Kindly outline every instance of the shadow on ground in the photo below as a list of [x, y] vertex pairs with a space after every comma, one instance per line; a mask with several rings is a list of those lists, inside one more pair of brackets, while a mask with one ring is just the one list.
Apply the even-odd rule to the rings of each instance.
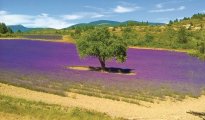
[[129, 75], [136, 75], [136, 73], [132, 71], [135, 69], [124, 68], [120, 68], [110, 67], [106, 67], [104, 70], [100, 67], [85, 66], [69, 66], [65, 68], [76, 70], [95, 71], [99, 72], [112, 73], [120, 74]]
[[[105, 72], [114, 73], [128, 74], [133, 73], [132, 71], [134, 70], [132, 69], [125, 68], [127, 69], [120, 68], [108, 67], [106, 69], [105, 67]], [[89, 66], [90, 71], [102, 71], [104, 70], [100, 67], [93, 67]]]
[[204, 120], [205, 120], [205, 112], [200, 112], [188, 111], [190, 112], [186, 112], [195, 116], [197, 116], [203, 119]]

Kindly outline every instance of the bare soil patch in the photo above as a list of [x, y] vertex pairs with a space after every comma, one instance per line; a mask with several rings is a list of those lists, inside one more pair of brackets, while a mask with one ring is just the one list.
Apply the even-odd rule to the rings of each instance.
[[170, 49], [166, 48], [168, 49], [164, 48], [159, 48], [145, 47], [133, 46], [129, 46], [129, 48], [135, 49], [139, 49], [152, 50], [157, 50], [168, 51], [181, 52], [187, 52], [187, 50], [186, 50], [180, 49], [182, 50], [174, 49]]

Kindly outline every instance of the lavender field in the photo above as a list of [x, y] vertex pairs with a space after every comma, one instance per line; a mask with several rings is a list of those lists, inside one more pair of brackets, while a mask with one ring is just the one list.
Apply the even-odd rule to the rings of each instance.
[[39, 41], [17, 40], [0, 40], [0, 81], [6, 83], [12, 84], [38, 90], [59, 94], [63, 94], [63, 92], [68, 91], [89, 95], [108, 98], [118, 100], [122, 100], [129, 102], [136, 102], [136, 100], [143, 100], [151, 102], [153, 98], [160, 97], [169, 96], [177, 98], [182, 98], [186, 95], [195, 96], [201, 95], [205, 87], [205, 62], [199, 60], [184, 53], [158, 50], [128, 49], [128, 57], [126, 62], [122, 64], [111, 60], [107, 63], [107, 67], [110, 67], [126, 69], [131, 69], [136, 75], [131, 75], [108, 73], [104, 73], [92, 71], [71, 70], [71, 69], [66, 68], [70, 66], [89, 66], [100, 67], [99, 63], [97, 59], [93, 58], [80, 59], [78, 55], [77, 50], [74, 44]]

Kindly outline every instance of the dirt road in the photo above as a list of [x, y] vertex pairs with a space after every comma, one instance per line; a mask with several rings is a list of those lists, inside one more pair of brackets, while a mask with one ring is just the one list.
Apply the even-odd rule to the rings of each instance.
[[201, 97], [197, 99], [191, 98], [187, 98], [186, 100], [182, 101], [173, 102], [169, 100], [160, 102], [159, 104], [155, 103], [146, 103], [147, 107], [134, 104], [127, 103], [120, 101], [115, 101], [107, 99], [102, 98], [92, 97], [84, 95], [72, 93], [68, 93], [68, 97], [64, 97], [56, 95], [40, 92], [30, 90], [0, 83], [0, 94], [34, 101], [40, 101], [53, 104], [58, 104], [64, 106], [75, 107], [79, 107], [93, 110], [106, 113], [114, 117], [121, 117], [130, 119], [143, 120], [200, 120], [202, 119], [197, 116], [196, 116], [186, 113], [186, 112], [190, 111], [201, 112], [205, 112], [205, 96], [201, 96]]

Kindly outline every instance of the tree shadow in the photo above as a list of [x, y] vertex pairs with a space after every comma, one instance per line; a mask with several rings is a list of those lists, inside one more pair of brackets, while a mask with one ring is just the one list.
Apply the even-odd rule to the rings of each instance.
[[[131, 72], [135, 69], [131, 69], [125, 68], [126, 69], [122, 68], [108, 67], [106, 67], [104, 71], [104, 72], [113, 73], [126, 74], [136, 74], [133, 72]], [[89, 66], [90, 71], [99, 71], [100, 72], [104, 70], [100, 67], [93, 67]]]
[[193, 114], [191, 115], [197, 116], [203, 119], [204, 120], [205, 120], [205, 112], [198, 112], [190, 111], [186, 113], [191, 114]]

